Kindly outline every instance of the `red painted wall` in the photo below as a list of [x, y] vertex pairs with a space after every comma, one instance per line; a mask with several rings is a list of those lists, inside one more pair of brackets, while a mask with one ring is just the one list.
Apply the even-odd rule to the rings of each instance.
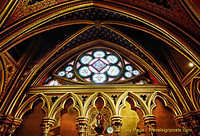
[[41, 108], [43, 103], [41, 102], [43, 101], [38, 101], [34, 104], [33, 108], [34, 106], [33, 110], [29, 111], [24, 115], [23, 119], [23, 123], [16, 131], [15, 136], [40, 136], [42, 135], [42, 131], [40, 125], [42, 124], [42, 120], [45, 115]]
[[174, 118], [175, 115], [174, 114], [172, 110], [164, 106], [164, 105], [161, 99], [156, 99], [156, 107], [153, 111], [154, 116], [155, 114], [157, 124], [157, 128], [155, 129], [162, 129], [168, 131], [167, 133], [163, 132], [157, 132], [157, 136], [182, 136], [182, 134], [181, 133], [173, 132], [169, 132], [169, 129], [172, 130], [178, 129], [177, 123]]
[[192, 0], [195, 5], [196, 6], [197, 6], [200, 11], [200, 0]]
[[69, 108], [72, 104], [72, 100], [69, 100], [66, 102], [65, 109], [61, 111], [61, 118], [60, 133], [61, 136], [78, 136], [78, 132], [76, 128], [76, 119], [78, 115], [77, 111], [72, 109], [73, 108]]

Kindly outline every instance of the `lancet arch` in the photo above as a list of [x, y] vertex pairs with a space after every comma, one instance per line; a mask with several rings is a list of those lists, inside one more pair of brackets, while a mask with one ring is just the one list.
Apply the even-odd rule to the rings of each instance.
[[22, 118], [25, 113], [33, 108], [33, 104], [38, 100], [42, 100], [43, 102], [42, 108], [45, 112], [46, 116], [49, 114], [50, 110], [50, 104], [48, 99], [44, 94], [38, 93], [40, 94], [36, 94], [34, 95], [24, 102], [22, 104], [18, 109], [15, 115], [16, 119], [17, 118], [23, 119]]
[[64, 109], [64, 106], [66, 102], [68, 99], [72, 99], [73, 103], [73, 105], [72, 105], [78, 112], [79, 116], [82, 116], [83, 114], [83, 105], [80, 99], [76, 94], [72, 93], [68, 93], [62, 96], [52, 105], [50, 113], [48, 116], [50, 118], [56, 119], [55, 118], [55, 117], [57, 113], [58, 112], [63, 109]]
[[164, 101], [164, 105], [170, 108], [171, 110], [172, 108], [172, 110], [176, 116], [181, 115], [182, 113], [177, 103], [171, 98], [165, 94], [161, 92], [154, 92], [151, 96], [148, 101], [148, 106], [150, 109], [151, 114], [153, 110], [156, 106], [155, 100], [158, 96], [160, 98]]

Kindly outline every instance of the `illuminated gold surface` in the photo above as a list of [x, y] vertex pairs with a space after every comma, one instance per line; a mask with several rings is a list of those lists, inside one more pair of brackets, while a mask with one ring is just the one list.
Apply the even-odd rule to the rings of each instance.
[[35, 87], [31, 88], [29, 93], [31, 94], [40, 93], [40, 92], [45, 93], [61, 93], [72, 92], [79, 93], [96, 92], [126, 92], [130, 91], [142, 93], [143, 92], [152, 92], [159, 91], [166, 92], [168, 91], [166, 86], [154, 85], [144, 85], [146, 86], [140, 85], [69, 85], [71, 86], [66, 86], [50, 87], [44, 86], [46, 87]]
[[123, 110], [122, 108], [121, 114], [123, 123], [121, 129], [121, 135], [124, 136], [137, 136], [137, 131], [136, 133], [137, 125], [138, 121], [139, 123], [139, 118], [136, 112], [132, 110], [131, 111], [131, 106], [127, 101], [125, 102], [126, 106]]

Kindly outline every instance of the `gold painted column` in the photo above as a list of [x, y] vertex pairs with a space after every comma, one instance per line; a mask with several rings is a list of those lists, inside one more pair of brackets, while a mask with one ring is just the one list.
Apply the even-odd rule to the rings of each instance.
[[112, 125], [115, 129], [116, 136], [120, 136], [120, 131], [122, 124], [122, 117], [120, 116], [114, 116], [112, 117], [111, 118], [111, 123]]
[[76, 123], [77, 127], [77, 131], [78, 129], [79, 136], [85, 136], [86, 135], [86, 131], [88, 126], [88, 118], [83, 116], [84, 117], [77, 117], [76, 122], [77, 120], [77, 125]]
[[156, 136], [156, 125], [155, 116], [153, 115], [147, 115], [149, 116], [144, 116], [143, 120], [144, 118], [144, 123], [147, 129], [146, 131], [146, 135], [152, 136]]
[[45, 118], [43, 119], [42, 128], [42, 136], [48, 136], [48, 134], [50, 130], [51, 127], [55, 125], [55, 119]]
[[0, 135], [3, 136], [12, 136], [17, 128], [21, 125], [22, 121], [22, 119], [13, 117], [9, 115], [0, 115]]

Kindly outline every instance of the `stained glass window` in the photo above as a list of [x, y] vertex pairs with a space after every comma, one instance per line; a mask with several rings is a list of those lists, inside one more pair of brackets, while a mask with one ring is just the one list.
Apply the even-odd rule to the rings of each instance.
[[68, 81], [70, 80], [74, 82], [80, 82], [84, 83], [85, 82], [94, 83], [121, 82], [127, 80], [129, 80], [141, 74], [141, 71], [136, 67], [129, 61], [113, 50], [106, 48], [94, 48], [89, 50], [88, 50], [75, 57], [69, 61], [64, 65], [56, 72], [58, 77], [62, 79], [66, 79]]
[[79, 56], [75, 65], [76, 65], [76, 72], [81, 78], [82, 79], [89, 82], [99, 83], [103, 83], [111, 81], [117, 79], [120, 75], [122, 73], [123, 69], [122, 64], [123, 66], [123, 62], [121, 58], [118, 54], [113, 51], [106, 49], [94, 49], [89, 51], [88, 51]]

